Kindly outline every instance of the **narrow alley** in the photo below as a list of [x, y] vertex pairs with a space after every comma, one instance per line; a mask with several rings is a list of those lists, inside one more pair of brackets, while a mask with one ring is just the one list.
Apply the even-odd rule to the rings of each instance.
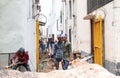
[[30, 78], [120, 78], [120, 20], [120, 0], [0, 0], [0, 58], [0, 78], [25, 78], [23, 77]]

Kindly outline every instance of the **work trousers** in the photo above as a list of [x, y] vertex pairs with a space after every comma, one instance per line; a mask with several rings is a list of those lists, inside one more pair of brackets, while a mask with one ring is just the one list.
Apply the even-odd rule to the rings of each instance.
[[59, 68], [59, 64], [62, 59], [63, 58], [55, 58], [56, 60], [55, 64], [56, 68], [57, 71]]
[[67, 70], [69, 65], [69, 61], [64, 59], [63, 62], [63, 66], [62, 64], [63, 70]]
[[23, 66], [25, 67], [27, 71], [31, 71], [30, 68], [29, 64], [27, 63], [23, 63], [25, 64], [18, 64], [14, 66], [13, 67], [13, 68], [15, 71], [18, 67]]

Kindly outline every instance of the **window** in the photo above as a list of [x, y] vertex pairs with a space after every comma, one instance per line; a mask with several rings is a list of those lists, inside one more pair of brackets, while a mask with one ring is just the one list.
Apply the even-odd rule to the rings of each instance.
[[112, 1], [114, 0], [87, 0], [87, 9], [88, 7], [87, 12], [88, 14], [95, 10], [99, 8]]
[[69, 0], [69, 17], [72, 18], [72, 4], [71, 0]]
[[39, 2], [39, 0], [35, 0], [35, 4], [38, 4]]
[[62, 11], [60, 11], [60, 22], [62, 25]]

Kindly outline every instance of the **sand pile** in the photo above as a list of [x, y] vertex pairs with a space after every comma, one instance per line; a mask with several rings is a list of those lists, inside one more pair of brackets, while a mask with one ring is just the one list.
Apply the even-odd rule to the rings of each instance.
[[29, 72], [21, 72], [13, 70], [1, 70], [0, 73], [0, 78], [120, 78], [120, 77], [116, 76], [113, 74], [107, 71], [107, 70], [100, 66], [96, 64], [89, 64], [89, 63], [76, 60], [72, 62], [72, 67], [74, 68], [67, 70], [55, 70], [47, 73], [43, 73]]

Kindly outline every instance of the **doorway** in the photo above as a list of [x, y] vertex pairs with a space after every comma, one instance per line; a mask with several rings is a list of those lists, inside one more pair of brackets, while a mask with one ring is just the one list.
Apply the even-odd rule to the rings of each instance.
[[103, 28], [104, 24], [103, 25], [104, 22], [101, 17], [100, 15], [98, 19], [96, 19], [92, 20], [92, 25], [91, 23], [92, 27], [91, 25], [91, 32], [92, 30], [91, 35], [91, 40], [92, 44], [91, 42], [91, 48], [94, 55], [94, 62], [95, 64], [99, 64], [99, 65], [103, 66], [104, 61], [103, 63], [103, 61], [106, 59], [104, 59], [105, 57], [104, 46], [103, 42], [104, 44], [104, 26]]

